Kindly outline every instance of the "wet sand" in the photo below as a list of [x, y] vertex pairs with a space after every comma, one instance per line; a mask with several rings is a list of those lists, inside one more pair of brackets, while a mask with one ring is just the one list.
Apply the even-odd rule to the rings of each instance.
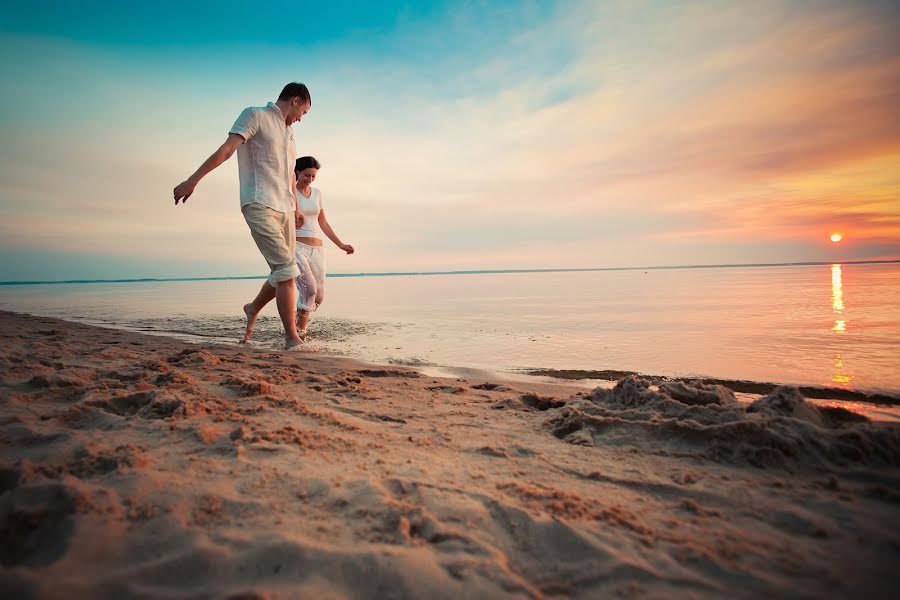
[[737, 402], [731, 390], [715, 384], [652, 382], [630, 375], [609, 390], [516, 381], [430, 377], [410, 369], [368, 365], [332, 356], [189, 344], [176, 340], [0, 311], [0, 590], [14, 598], [394, 598], [797, 597], [889, 597], [900, 585], [900, 428], [843, 410], [812, 405], [795, 388], [779, 388], [751, 403]]

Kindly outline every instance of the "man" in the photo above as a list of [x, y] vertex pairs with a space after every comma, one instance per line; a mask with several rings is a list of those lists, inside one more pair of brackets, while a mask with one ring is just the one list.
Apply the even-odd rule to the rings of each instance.
[[243, 343], [250, 341], [259, 312], [275, 297], [285, 333], [286, 350], [300, 349], [302, 342], [297, 333], [295, 321], [295, 278], [300, 274], [295, 259], [295, 229], [302, 216], [296, 209], [294, 170], [296, 151], [291, 124], [301, 121], [312, 105], [307, 87], [300, 83], [288, 83], [275, 102], [263, 107], [249, 107], [241, 113], [224, 142], [189, 178], [174, 188], [175, 204], [186, 202], [201, 179], [228, 159], [236, 150], [238, 154], [241, 209], [256, 244], [269, 266], [271, 273], [254, 300], [243, 307], [247, 322]]

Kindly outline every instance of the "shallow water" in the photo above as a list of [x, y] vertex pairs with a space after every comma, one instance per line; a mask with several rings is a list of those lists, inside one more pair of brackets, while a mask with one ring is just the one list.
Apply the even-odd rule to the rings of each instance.
[[[509, 372], [532, 368], [601, 370], [616, 369], [671, 376], [693, 375], [900, 393], [900, 263], [811, 266], [572, 272], [336, 277], [328, 279], [326, 300], [309, 327], [313, 337], [324, 350], [382, 363]], [[0, 286], [0, 308], [196, 339], [235, 342], [242, 332], [241, 305], [253, 297], [262, 280], [235, 280], [25, 285]], [[273, 302], [262, 314], [256, 343], [277, 346], [280, 341], [280, 326]]]

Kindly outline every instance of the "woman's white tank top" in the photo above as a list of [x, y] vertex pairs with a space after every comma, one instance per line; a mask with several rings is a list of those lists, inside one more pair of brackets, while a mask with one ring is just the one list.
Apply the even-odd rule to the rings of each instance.
[[298, 189], [297, 194], [298, 207], [304, 216], [304, 222], [301, 228], [297, 229], [296, 233], [296, 237], [307, 237], [311, 238], [322, 239], [322, 232], [318, 222], [318, 218], [322, 208], [321, 197], [321, 193], [316, 187], [311, 187], [311, 192], [309, 198], [306, 198]]

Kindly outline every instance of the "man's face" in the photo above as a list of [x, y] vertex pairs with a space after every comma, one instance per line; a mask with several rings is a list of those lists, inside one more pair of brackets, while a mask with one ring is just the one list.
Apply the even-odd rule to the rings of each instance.
[[301, 121], [302, 117], [308, 112], [311, 106], [309, 101], [303, 101], [298, 97], [294, 97], [291, 101], [287, 116], [289, 124], [293, 124]]

